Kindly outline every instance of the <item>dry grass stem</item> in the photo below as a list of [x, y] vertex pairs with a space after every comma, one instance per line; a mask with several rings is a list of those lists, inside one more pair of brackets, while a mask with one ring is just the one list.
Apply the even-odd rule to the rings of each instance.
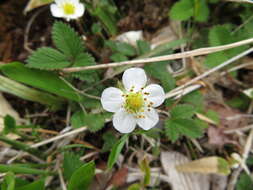
[[244, 40], [237, 42], [225, 45], [198, 49], [179, 53], [162, 56], [154, 57], [150, 58], [140, 59], [129, 61], [118, 62], [112, 63], [102, 64], [91, 66], [79, 67], [75, 67], [62, 69], [63, 72], [69, 73], [82, 71], [87, 70], [92, 70], [108, 68], [116, 67], [126, 65], [132, 65], [155, 62], [173, 60], [186, 58], [209, 54], [216, 52], [225, 50], [244, 45], [248, 44], [253, 43], [253, 38], [249, 38], [251, 39]]
[[[166, 98], [168, 98], [175, 96], [174, 94], [178, 95], [179, 93], [180, 95], [179, 91], [184, 95], [186, 94], [182, 91], [180, 90], [185, 90], [186, 87], [193, 84], [202, 79], [219, 70], [230, 64], [239, 59], [252, 52], [253, 52], [253, 48], [251, 48], [241, 53], [236, 56], [235, 56], [221, 64], [211, 69], [200, 75], [185, 83], [185, 84], [178, 87], [174, 89], [168, 93], [166, 94]], [[202, 86], [200, 85], [198, 88], [200, 87]], [[196, 89], [197, 89], [197, 87], [195, 87]], [[173, 93], [173, 96], [172, 95]]]
[[58, 140], [72, 135], [83, 132], [83, 131], [87, 130], [87, 127], [82, 127], [77, 129], [76, 129], [69, 132], [65, 133], [61, 135], [56, 136], [52, 138], [48, 139], [38, 143], [31, 145], [32, 148], [37, 148], [44, 145]]

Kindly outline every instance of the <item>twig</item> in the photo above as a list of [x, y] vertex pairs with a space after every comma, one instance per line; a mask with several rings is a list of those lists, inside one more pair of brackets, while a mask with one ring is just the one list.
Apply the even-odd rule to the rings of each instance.
[[222, 133], [229, 134], [234, 133], [239, 131], [243, 131], [241, 132], [246, 131], [252, 129], [253, 129], [253, 125], [247, 125], [247, 126], [239, 128], [226, 130]]
[[202, 48], [190, 51], [183, 52], [169, 55], [154, 57], [150, 58], [140, 59], [129, 61], [118, 62], [112, 63], [102, 64], [91, 66], [79, 67], [75, 67], [62, 69], [63, 72], [69, 73], [82, 71], [87, 70], [91, 70], [107, 68], [116, 67], [126, 65], [132, 65], [155, 62], [172, 60], [185, 58], [203, 55], [225, 50], [244, 45], [248, 44], [253, 43], [253, 37], [249, 39], [233, 43], [226, 45], [211, 47], [206, 48]]
[[87, 130], [87, 127], [82, 127], [77, 129], [76, 129], [67, 133], [60, 135], [54, 137], [38, 143], [31, 145], [32, 148], [37, 148], [44, 145], [55, 141], [66, 137], [72, 135], [83, 132], [83, 131]]
[[62, 190], [67, 190], [66, 184], [65, 184], [62, 173], [61, 169], [58, 169], [58, 173], [61, 185]]
[[234, 67], [228, 70], [221, 73], [220, 75], [223, 76], [227, 74], [228, 73], [241, 69], [246, 67], [251, 66], [253, 65], [253, 62], [248, 63], [242, 64], [241, 64]]
[[240, 167], [235, 170], [233, 172], [231, 176], [227, 186], [227, 190], [233, 190], [236, 188], [234, 188], [236, 184], [238, 178], [242, 170], [242, 168]]
[[24, 42], [24, 49], [28, 51], [30, 53], [34, 52], [33, 51], [29, 46], [29, 41], [28, 43], [29, 37], [29, 35], [30, 29], [32, 25], [32, 24], [38, 15], [44, 11], [45, 10], [47, 10], [47, 7], [46, 7], [39, 9], [29, 20], [27, 25], [25, 29]]
[[250, 0], [225, 0], [227, 1], [241, 3], [251, 3], [252, 5], [253, 2]]

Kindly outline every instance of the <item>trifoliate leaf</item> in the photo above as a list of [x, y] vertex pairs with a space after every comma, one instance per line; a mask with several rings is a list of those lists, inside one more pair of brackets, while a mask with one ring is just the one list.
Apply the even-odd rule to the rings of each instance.
[[167, 119], [165, 122], [165, 133], [169, 140], [172, 140], [170, 141], [175, 142], [180, 136], [180, 132], [178, 130], [176, 125], [173, 125], [173, 124], [170, 119]]
[[196, 138], [202, 135], [202, 131], [201, 127], [199, 127], [195, 121], [191, 119], [184, 119], [178, 118], [180, 119], [174, 119], [166, 120], [165, 124], [165, 128], [166, 134], [170, 139], [170, 140], [175, 141], [179, 138], [180, 135], [184, 135], [191, 138]]
[[173, 109], [172, 108], [170, 115], [171, 113], [171, 118], [175, 119], [176, 118], [190, 118], [194, 115], [195, 111], [195, 109], [192, 105], [182, 104], [180, 105], [175, 106]]
[[68, 25], [62, 22], [55, 22], [53, 26], [52, 34], [52, 38], [55, 45], [59, 50], [63, 52], [66, 56], [72, 60], [75, 60], [77, 56], [83, 52], [84, 50], [83, 40], [79, 37], [79, 35], [75, 32], [73, 28], [72, 28]]
[[46, 70], [52, 70], [57, 69], [64, 68], [70, 65], [71, 64], [67, 59], [67, 57], [58, 51], [52, 48], [46, 47], [42, 47], [44, 48], [39, 48], [39, 49], [32, 53], [32, 55], [28, 57], [27, 62], [29, 63], [25, 66], [32, 68], [34, 68]]
[[177, 2], [176, 2], [171, 9], [169, 13], [170, 17], [175, 20], [178, 20], [183, 21], [187, 20], [194, 15], [194, 5], [192, 0], [181, 0]]
[[[86, 53], [82, 53], [77, 56], [75, 61], [73, 65], [71, 66], [75, 67], [79, 67], [86, 66], [95, 65], [95, 60], [90, 54]], [[72, 76], [81, 80], [91, 82], [97, 81], [95, 80], [98, 79], [96, 72], [92, 71], [88, 70], [90, 71], [81, 71], [73, 73]]]
[[66, 179], [69, 180], [74, 172], [84, 164], [82, 163], [84, 162], [80, 161], [80, 156], [71, 152], [66, 152], [64, 153], [63, 168], [63, 174]]
[[175, 119], [177, 120], [172, 120], [172, 123], [177, 126], [177, 127], [181, 134], [182, 134], [191, 138], [196, 138], [202, 135], [202, 131], [197, 124], [193, 121], [195, 120], [189, 119]]

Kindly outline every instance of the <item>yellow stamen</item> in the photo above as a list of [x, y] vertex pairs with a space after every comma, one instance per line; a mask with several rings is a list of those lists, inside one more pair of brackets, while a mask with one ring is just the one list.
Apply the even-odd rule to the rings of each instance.
[[144, 105], [144, 101], [142, 93], [139, 92], [135, 93], [130, 92], [127, 96], [126, 94], [125, 105], [125, 109], [130, 113], [137, 113], [141, 111]]
[[69, 3], [65, 3], [63, 6], [64, 13], [68, 15], [74, 14], [75, 12], [75, 6], [73, 4]]

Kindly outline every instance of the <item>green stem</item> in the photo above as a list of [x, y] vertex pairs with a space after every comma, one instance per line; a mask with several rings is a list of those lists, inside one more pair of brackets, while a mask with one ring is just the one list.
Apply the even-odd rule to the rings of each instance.
[[15, 140], [12, 140], [2, 135], [0, 137], [0, 141], [1, 141], [8, 144], [12, 146], [16, 149], [18, 149], [29, 153], [36, 156], [37, 157], [42, 158], [44, 157], [43, 153], [39, 151], [36, 149], [32, 148], [29, 146], [25, 144]]

